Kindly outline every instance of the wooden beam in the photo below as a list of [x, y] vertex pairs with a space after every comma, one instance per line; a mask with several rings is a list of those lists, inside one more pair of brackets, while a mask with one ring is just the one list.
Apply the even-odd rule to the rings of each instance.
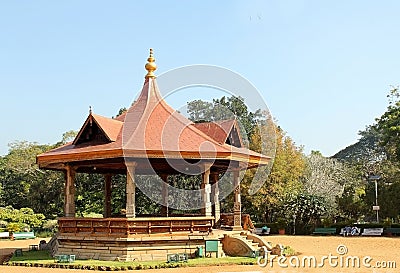
[[104, 212], [103, 214], [104, 218], [108, 218], [111, 217], [111, 196], [112, 182], [112, 174], [105, 174], [104, 177], [104, 182], [105, 180], [104, 187], [104, 194], [105, 198], [104, 203]]
[[212, 209], [210, 196], [211, 192], [211, 186], [209, 182], [210, 180], [210, 169], [211, 165], [209, 164], [204, 164], [204, 170], [202, 174], [201, 192], [202, 194], [202, 208], [201, 210], [203, 215], [207, 217], [211, 217], [212, 215]]
[[239, 177], [240, 173], [239, 169], [235, 169], [237, 170], [233, 170], [232, 174], [233, 174], [234, 195], [234, 223], [233, 230], [242, 230], [241, 221], [241, 204], [240, 185], [240, 181]]
[[137, 163], [135, 162], [126, 162], [127, 172], [126, 176], [127, 180], [126, 183], [126, 217], [129, 218], [135, 218], [136, 214], [135, 209], [135, 186], [136, 188], [135, 181], [135, 170]]
[[161, 212], [161, 216], [168, 217], [168, 179], [168, 174], [164, 174], [166, 173], [160, 175], [160, 176], [163, 181], [162, 186], [162, 203]]
[[210, 174], [210, 182], [212, 186], [212, 196], [213, 200], [212, 209], [212, 215], [214, 215], [215, 219], [215, 225], [218, 226], [220, 225], [220, 220], [221, 216], [220, 211], [219, 190], [218, 182], [219, 174], [214, 172]]
[[70, 165], [66, 165], [66, 173], [65, 192], [65, 196], [64, 213], [66, 217], [75, 217], [75, 183], [75, 171]]

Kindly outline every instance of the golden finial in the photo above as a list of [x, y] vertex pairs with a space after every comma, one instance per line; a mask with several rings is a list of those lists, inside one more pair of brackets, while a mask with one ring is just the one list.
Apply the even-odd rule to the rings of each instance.
[[145, 66], [145, 68], [148, 72], [145, 77], [146, 78], [154, 78], [156, 77], [154, 73], [153, 73], [157, 68], [157, 66], [155, 62], [155, 58], [153, 56], [153, 49], [150, 49], [150, 53], [149, 56], [147, 60], [148, 61]]

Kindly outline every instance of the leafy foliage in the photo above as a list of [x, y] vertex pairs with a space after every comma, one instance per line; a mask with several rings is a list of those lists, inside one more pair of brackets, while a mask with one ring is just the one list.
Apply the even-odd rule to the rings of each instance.
[[39, 227], [43, 224], [45, 217], [42, 213], [35, 213], [31, 208], [27, 208], [15, 209], [10, 206], [5, 207], [0, 207], [0, 220], [7, 222], [13, 231], [18, 231], [24, 224], [30, 227]]
[[10, 144], [10, 150], [8, 154], [0, 159], [0, 179], [2, 191], [0, 204], [4, 206], [11, 206], [17, 209], [25, 207], [30, 207], [35, 211], [39, 211], [51, 218], [61, 214], [62, 210], [62, 196], [64, 181], [62, 173], [50, 171], [40, 170], [36, 163], [36, 155], [55, 147], [51, 145], [40, 145], [36, 143], [24, 142], [15, 142]]
[[358, 186], [353, 188], [346, 187], [344, 197], [338, 199], [338, 203], [342, 213], [346, 216], [360, 218], [365, 215], [365, 220], [371, 220], [375, 218], [374, 213], [371, 209], [372, 205], [375, 205], [375, 190], [374, 183], [370, 183], [368, 179], [369, 175], [378, 175], [382, 178], [378, 181], [378, 203], [381, 207], [380, 214], [383, 219], [387, 217], [398, 221], [399, 213], [396, 195], [400, 195], [399, 179], [400, 177], [400, 166], [399, 162], [400, 156], [400, 95], [398, 87], [393, 87], [388, 94], [389, 102], [387, 110], [381, 117], [376, 119], [376, 123], [368, 126], [364, 131], [360, 132], [361, 137], [358, 142], [337, 153], [334, 157], [350, 164], [353, 168], [353, 172], [359, 176], [359, 180], [363, 180], [363, 183], [358, 183]]
[[214, 99], [212, 102], [208, 102], [200, 100], [195, 100], [187, 103], [187, 111], [190, 119], [194, 122], [205, 122], [218, 121], [230, 119], [237, 119], [241, 127], [242, 137], [245, 142], [250, 138], [257, 123], [262, 116], [260, 110], [253, 112], [249, 111], [242, 97], [232, 96], [228, 98], [224, 96], [220, 99]]
[[356, 180], [353, 176], [350, 169], [343, 163], [333, 158], [329, 158], [323, 157], [319, 152], [313, 152], [306, 158], [307, 162], [306, 174], [304, 178], [304, 190], [309, 194], [324, 197], [326, 202], [329, 214], [333, 215], [337, 213], [337, 199], [341, 197], [345, 187], [350, 188], [350, 186], [356, 183]]
[[388, 96], [389, 98], [389, 105], [386, 112], [382, 116], [376, 120], [375, 128], [380, 134], [380, 143], [385, 149], [387, 157], [393, 160], [400, 160], [400, 93], [398, 87], [394, 87], [390, 92]]
[[326, 216], [327, 210], [327, 205], [326, 201], [323, 197], [305, 193], [301, 193], [296, 195], [289, 194], [283, 199], [282, 206], [280, 213], [286, 219], [287, 223], [293, 222], [295, 218], [296, 226], [296, 230], [299, 233], [306, 232], [313, 228], [316, 224], [320, 221], [321, 217]]

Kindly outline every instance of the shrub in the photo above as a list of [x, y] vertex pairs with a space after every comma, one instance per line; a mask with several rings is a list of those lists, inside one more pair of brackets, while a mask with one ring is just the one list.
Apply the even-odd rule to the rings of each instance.
[[12, 222], [7, 225], [7, 230], [10, 232], [17, 232], [25, 230], [27, 227], [29, 230], [29, 226], [26, 226], [28, 225], [22, 223], [18, 223]]
[[0, 228], [6, 228], [8, 224], [8, 222], [3, 220], [0, 220]]
[[296, 255], [296, 251], [291, 247], [289, 246], [285, 246], [283, 250], [283, 255], [288, 256], [292, 256]]

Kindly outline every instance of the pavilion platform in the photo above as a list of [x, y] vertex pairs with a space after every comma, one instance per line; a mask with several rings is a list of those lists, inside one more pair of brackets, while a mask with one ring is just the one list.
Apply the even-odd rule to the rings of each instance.
[[59, 234], [57, 237], [59, 245], [57, 252], [59, 254], [67, 253], [76, 255], [77, 259], [89, 259], [131, 261], [160, 260], [166, 260], [167, 254], [186, 253], [193, 257], [198, 246], [204, 246], [205, 240], [215, 238], [221, 233], [213, 233], [212, 229], [214, 217], [169, 217], [147, 218], [80, 218], [64, 217], [59, 219]]

